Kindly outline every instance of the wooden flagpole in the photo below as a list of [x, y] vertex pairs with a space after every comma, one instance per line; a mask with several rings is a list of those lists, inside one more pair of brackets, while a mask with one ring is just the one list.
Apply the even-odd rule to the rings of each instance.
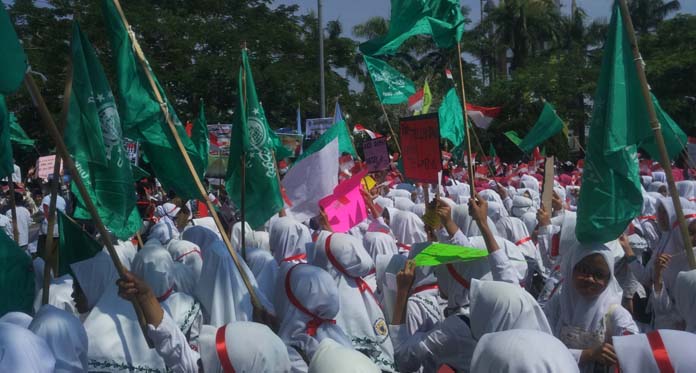
[[[13, 237], [15, 242], [19, 244], [18, 240], [19, 236], [17, 220], [16, 206], [15, 193], [15, 188], [14, 183], [12, 179], [12, 174], [8, 178], [8, 189], [11, 207], [12, 217]], [[14, 166], [14, 161], [13, 164]]]
[[[55, 243], [53, 234], [56, 220], [56, 210], [58, 191], [60, 185], [58, 178], [60, 173], [61, 157], [56, 153], [53, 170], [53, 178], [50, 185], [50, 191], [51, 195], [47, 220], [47, 229], [46, 238], [44, 242], [45, 265], [44, 266], [43, 281], [42, 304], [47, 304], [49, 300], [50, 286], [50, 272], [52, 267], [56, 276], [58, 275], [58, 254], [54, 247]], [[72, 59], [68, 56], [66, 83], [64, 88], [63, 103], [59, 125], [60, 125], [59, 131], [62, 136], [67, 125], [72, 87], [73, 72], [72, 65]]]
[[471, 198], [474, 198], [475, 194], [475, 178], [473, 164], [471, 154], [472, 156], [472, 150], [469, 123], [466, 106], [466, 98], [463, 73], [462, 55], [461, 48], [461, 43], [457, 42], [457, 49], [458, 53], [457, 57], [459, 69], [462, 99], [462, 106], [464, 119], [465, 133], [467, 144], [467, 158], [469, 179]]
[[[246, 230], [246, 153], [243, 148], [240, 156], [241, 168], [241, 233], [241, 247], [240, 249], [243, 259], [246, 260], [246, 236], [245, 238]], [[247, 107], [247, 95], [246, 70], [244, 70], [242, 74], [242, 92], [241, 92], [244, 105], [243, 109], [246, 113]], [[242, 44], [242, 49], [246, 51], [246, 40]], [[242, 108], [238, 108], [238, 110], [242, 110]]]
[[[69, 171], [86, 207], [92, 218], [94, 223], [121, 278], [125, 278], [126, 270], [119, 258], [111, 241], [110, 235], [103, 223], [97, 211], [96, 207], [91, 199], [71, 157], [57, 127], [54, 122], [42, 96], [31, 74], [27, 73], [24, 80], [25, 84], [42, 119], [43, 125], [56, 145], [57, 155], [63, 159], [65, 164], [65, 168]], [[132, 302], [140, 326], [144, 336], [149, 346], [153, 347], [152, 343], [147, 336], [147, 324], [141, 306], [136, 300]]]
[[242, 279], [248, 291], [249, 291], [252, 304], [256, 309], [263, 310], [264, 308], [260, 302], [245, 270], [232, 246], [229, 236], [228, 236], [212, 203], [209, 199], [206, 191], [201, 181], [177, 131], [174, 123], [167, 106], [158, 88], [150, 71], [149, 65], [129, 24], [121, 7], [119, 0], [112, 0], [119, 14], [125, 28], [128, 34], [138, 61], [149, 82], [155, 98], [159, 104], [177, 146], [198, 189], [201, 197], [205, 202], [213, 218], [225, 244]]
[[394, 142], [401, 156], [403, 156], [400, 146], [399, 142], [396, 136], [390, 121], [388, 115], [384, 106], [380, 100], [380, 105], [384, 116], [389, 128]]
[[626, 0], [619, 0], [623, 22], [627, 32], [633, 53], [635, 64], [640, 82], [645, 103], [648, 111], [650, 124], [654, 134], [660, 155], [660, 162], [665, 172], [671, 197], [676, 211], [688, 263], [691, 269], [696, 269], [696, 259], [693, 252], [687, 225], [682, 208], [681, 203], [672, 172], [670, 160], [667, 152], [661, 128], [652, 100], [643, 64], [643, 59], [640, 53], [636, 39], [635, 32]]

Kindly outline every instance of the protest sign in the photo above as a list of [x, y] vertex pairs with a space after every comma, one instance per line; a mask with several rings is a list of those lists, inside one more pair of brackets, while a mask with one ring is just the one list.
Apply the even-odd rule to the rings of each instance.
[[139, 142], [124, 138], [123, 143], [126, 150], [127, 157], [131, 164], [138, 166], [139, 164]]
[[[51, 155], [38, 158], [36, 164], [37, 176], [44, 180], [48, 180], [50, 176], [52, 176], [54, 168], [55, 155]], [[64, 173], [63, 172], [63, 164], [61, 161], [60, 170], [60, 174]]]
[[438, 173], [442, 168], [442, 164], [440, 147], [439, 119], [437, 113], [405, 118], [401, 118], [400, 123], [400, 133], [401, 147], [403, 154], [403, 165], [406, 177], [415, 181], [436, 184]]
[[364, 170], [351, 178], [341, 183], [334, 189], [334, 193], [320, 200], [319, 205], [324, 211], [326, 215], [333, 232], [340, 233], [345, 233], [358, 224], [367, 218], [366, 204], [360, 192], [362, 179], [366, 176], [368, 170]]
[[305, 129], [306, 140], [313, 140], [319, 137], [331, 127], [334, 123], [334, 118], [328, 117], [330, 118], [319, 118], [307, 119]]
[[368, 140], [363, 143], [363, 148], [364, 158], [367, 166], [368, 172], [374, 172], [388, 170], [390, 162], [386, 139], [387, 138], [376, 138], [378, 139]]
[[488, 252], [482, 249], [439, 243], [432, 243], [414, 258], [416, 266], [434, 266], [456, 262], [465, 262], [478, 260], [487, 256]]

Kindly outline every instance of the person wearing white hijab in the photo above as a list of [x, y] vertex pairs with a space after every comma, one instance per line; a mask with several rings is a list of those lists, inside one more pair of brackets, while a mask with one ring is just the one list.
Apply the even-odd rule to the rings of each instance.
[[165, 245], [172, 239], [179, 239], [179, 231], [174, 221], [175, 217], [182, 209], [172, 203], [168, 202], [156, 207], [155, 216], [159, 219], [155, 225], [151, 229], [148, 235], [148, 240], [153, 239], [158, 240], [161, 244]]
[[520, 217], [529, 212], [534, 212], [535, 208], [534, 203], [532, 199], [522, 195], [518, 195], [513, 197], [512, 201], [512, 205], [510, 213], [516, 217]]
[[425, 231], [425, 227], [422, 219], [415, 214], [409, 211], [402, 211], [391, 208], [387, 208], [389, 215], [389, 221], [388, 223], [398, 242], [407, 245], [411, 245], [418, 242], [423, 242], [427, 240], [427, 235]]
[[324, 339], [320, 344], [309, 365], [309, 373], [381, 373], [380, 368], [364, 355], [352, 349], [346, 347], [330, 339]]
[[0, 372], [54, 373], [56, 360], [51, 349], [44, 340], [27, 329], [22, 327], [4, 322], [0, 322], [0, 360]]
[[336, 324], [336, 318], [339, 312], [340, 304], [340, 298], [337, 285], [332, 277], [327, 272], [320, 268], [312, 265], [301, 263], [292, 264], [288, 263], [281, 268], [276, 287], [274, 302], [279, 315], [282, 315], [278, 334], [287, 346], [294, 372], [306, 372], [308, 361], [312, 359], [321, 341], [327, 339], [333, 340], [352, 350], [352, 344], [351, 340], [341, 327]]
[[696, 333], [696, 270], [685, 271], [678, 274], [673, 292], [677, 310], [686, 323], [685, 329], [687, 332]]
[[100, 252], [93, 257], [89, 259], [71, 264], [70, 266], [74, 275], [74, 284], [80, 289], [86, 300], [86, 309], [80, 309], [80, 302], [76, 300], [76, 308], [81, 315], [90, 311], [96, 304], [109, 287], [113, 285], [118, 277], [118, 274], [108, 254]]
[[674, 330], [656, 330], [645, 334], [640, 334], [614, 337], [613, 342], [621, 372], [662, 373], [667, 372], [682, 373], [693, 372], [696, 365], [696, 356], [693, 352], [693, 347], [696, 343], [696, 335], [686, 332]]
[[653, 181], [648, 185], [647, 190], [649, 192], [655, 192], [661, 194], [661, 195], [666, 197], [668, 194], [667, 188], [667, 184], [665, 182], [659, 181]]
[[191, 219], [191, 225], [185, 226], [184, 231], [188, 229], [193, 226], [202, 226], [207, 228], [215, 232], [218, 237], [222, 240], [222, 237], [216, 224], [214, 218], [209, 216], [207, 217], [198, 218], [194, 219]]
[[409, 194], [409, 197], [395, 197], [393, 198], [394, 202], [394, 208], [395, 208], [402, 211], [410, 211], [411, 209], [415, 204], [411, 199]]
[[[482, 234], [478, 226], [474, 220], [469, 213], [469, 209], [467, 205], [457, 205], [452, 211], [452, 216], [453, 220], [460, 229], [463, 234], [468, 237], [476, 236]], [[488, 226], [491, 230], [494, 236], [498, 236], [499, 234], [496, 227], [494, 221], [489, 217], [487, 217]]]
[[[58, 308], [77, 316], [79, 313], [75, 307], [72, 297], [73, 287], [73, 279], [71, 275], [67, 274], [56, 278], [52, 279], [50, 285], [48, 304], [52, 305]], [[40, 289], [37, 293], [34, 302], [34, 311], [38, 312], [42, 305], [43, 289]]]
[[274, 291], [276, 284], [279, 267], [275, 259], [270, 252], [260, 248], [247, 248], [246, 262], [253, 274], [258, 284], [259, 288], [264, 295], [266, 299], [271, 300], [274, 296]]
[[[230, 240], [233, 248], [239, 252], [241, 252], [241, 236], [242, 221], [235, 223], [232, 228], [232, 232]], [[244, 232], [245, 242], [245, 246], [248, 248], [252, 247], [256, 247], [255, 237], [255, 233], [251, 227], [247, 222], [244, 222], [245, 234]], [[222, 239], [221, 237], [218, 238]]]
[[374, 293], [374, 289], [363, 279], [374, 270], [374, 264], [371, 258], [364, 248], [361, 241], [349, 235], [337, 233], [320, 238], [315, 245], [315, 251], [314, 264], [325, 269], [332, 275], [338, 286], [341, 299], [341, 307], [336, 319], [337, 324], [342, 327], [351, 338], [354, 348], [369, 356], [383, 371], [394, 371], [393, 349], [388, 327], [381, 308]]
[[55, 373], [62, 373], [83, 372], [88, 370], [88, 341], [86, 332], [79, 319], [72, 314], [51, 305], [44, 305], [38, 312], [28, 328], [35, 334], [44, 339], [56, 358]]
[[539, 180], [532, 176], [525, 174], [520, 177], [520, 186], [523, 188], [532, 190], [538, 193], [540, 192]]
[[307, 252], [306, 247], [313, 241], [308, 227], [298, 222], [291, 217], [280, 217], [274, 223], [271, 228], [269, 236], [271, 251], [279, 266], [282, 262], [306, 262], [307, 258]]
[[[194, 295], [196, 286], [200, 278], [203, 265], [202, 252], [198, 245], [185, 240], [172, 240], [167, 246], [168, 251], [174, 261], [182, 264], [175, 274], [177, 287], [178, 291], [183, 292], [190, 295]], [[182, 235], [186, 236], [186, 232]]]
[[203, 326], [199, 342], [199, 347], [202, 366], [205, 373], [251, 372], [267, 373], [279, 373], [292, 372], [287, 350], [281, 339], [277, 336], [265, 325], [253, 322], [232, 322], [217, 328], [207, 325]]
[[28, 328], [33, 318], [29, 315], [25, 313], [16, 311], [12, 311], [5, 314], [0, 318], [0, 322], [3, 322], [23, 327], [24, 328]]
[[473, 354], [470, 372], [475, 373], [570, 373], [580, 372], [573, 356], [563, 344], [563, 343], [551, 335], [540, 331], [515, 329], [486, 334], [480, 339]]
[[426, 207], [424, 203], [418, 203], [420, 204], [415, 204], [411, 207], [409, 211], [413, 213], [422, 218], [425, 213], [426, 209]]
[[555, 336], [561, 340], [573, 353], [583, 372], [592, 372], [597, 361], [606, 365], [611, 363], [611, 357], [607, 357], [605, 350], [610, 347], [611, 336], [638, 333], [638, 329], [629, 312], [621, 306], [622, 295], [621, 290], [614, 276], [614, 257], [610, 249], [603, 244], [576, 245], [562, 262], [563, 288], [549, 300], [544, 309]]
[[363, 243], [365, 248], [375, 263], [378, 255], [385, 255], [389, 256], [398, 254], [399, 250], [393, 237], [388, 234], [380, 232], [367, 232], [363, 238]]

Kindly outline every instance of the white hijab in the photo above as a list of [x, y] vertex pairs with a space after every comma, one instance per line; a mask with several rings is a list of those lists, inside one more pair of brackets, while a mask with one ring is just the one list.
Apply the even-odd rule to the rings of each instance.
[[119, 276], [108, 254], [100, 252], [93, 257], [89, 259], [71, 264], [70, 266], [78, 283], [86, 297], [87, 301], [87, 305], [90, 309], [94, 307], [109, 287], [115, 287], [115, 283]]
[[443, 264], [435, 267], [435, 274], [440, 290], [447, 296], [448, 310], [456, 310], [462, 308], [462, 312], [468, 316], [469, 311], [470, 293], [471, 283], [473, 279], [483, 279], [492, 280], [488, 261], [486, 258], [468, 262], [458, 262], [447, 264]]
[[533, 200], [522, 195], [518, 195], [513, 197], [512, 201], [511, 214], [516, 217], [520, 217], [527, 213], [536, 211]]
[[398, 254], [398, 248], [395, 239], [388, 234], [380, 232], [367, 232], [363, 238], [363, 243], [365, 248], [375, 263], [378, 255], [387, 255], [389, 256]]
[[696, 333], [696, 270], [689, 270], [691, 271], [681, 272], [677, 275], [675, 285], [672, 292], [675, 300], [677, 310], [680, 315], [686, 322], [686, 331], [693, 333]]
[[[183, 266], [177, 266], [179, 270], [175, 272], [177, 289], [182, 292], [192, 295], [194, 294], [196, 286], [200, 279], [203, 265], [202, 252], [198, 245], [186, 240], [172, 240], [166, 248], [174, 261], [179, 263]], [[183, 236], [188, 236], [185, 232]]]
[[309, 373], [381, 373], [380, 368], [373, 363], [368, 357], [350, 348], [348, 348], [330, 339], [325, 339], [320, 344], [309, 365]]
[[410, 245], [419, 242], [427, 241], [427, 235], [425, 231], [425, 227], [422, 219], [415, 214], [409, 211], [401, 211], [389, 208], [390, 221], [389, 225], [399, 243]]
[[60, 373], [65, 373], [87, 371], [88, 367], [88, 341], [86, 332], [80, 320], [72, 314], [50, 305], [44, 305], [37, 313], [30, 325], [28, 329], [38, 336], [44, 339], [56, 359], [55, 372]]
[[[66, 311], [74, 315], [78, 315], [79, 314], [76, 308], [72, 297], [73, 289], [73, 279], [71, 275], [67, 274], [60, 277], [52, 279], [50, 285], [48, 304], [52, 305], [58, 308]], [[40, 289], [37, 293], [34, 302], [34, 311], [38, 312], [42, 305], [42, 301], [43, 289]]]
[[280, 217], [275, 221], [270, 230], [269, 241], [272, 253], [277, 263], [279, 264], [285, 261], [306, 261], [307, 257], [307, 253], [306, 246], [312, 243], [312, 238], [308, 227], [298, 222], [290, 217]]
[[3, 322], [19, 326], [24, 328], [28, 328], [33, 318], [29, 315], [25, 313], [16, 311], [12, 311], [5, 314], [0, 318], [0, 322]]
[[480, 373], [555, 373], [559, 372], [568, 373], [579, 372], [579, 367], [573, 356], [561, 341], [549, 334], [533, 330], [522, 330], [516, 329], [486, 334], [479, 341], [474, 352], [471, 367], [471, 372]]
[[259, 288], [267, 299], [273, 299], [279, 267], [271, 253], [260, 248], [251, 248], [247, 250], [246, 261], [258, 284]]
[[[481, 233], [476, 222], [469, 214], [468, 205], [457, 205], [452, 211], [452, 217], [454, 221], [465, 236], [469, 237], [474, 236], [482, 234]], [[488, 225], [492, 232], [494, 236], [498, 236], [499, 234], [495, 225], [493, 221], [490, 217], [487, 217], [487, 221]]]
[[48, 345], [44, 340], [27, 329], [22, 327], [4, 322], [0, 322], [0, 360], [0, 371], [5, 372], [53, 373], [55, 368], [56, 362], [52, 351]]
[[416, 204], [410, 199], [410, 195], [407, 197], [394, 197], [394, 208], [395, 208], [402, 211], [410, 211], [410, 209]]
[[[239, 252], [241, 252], [241, 239], [242, 235], [241, 233], [242, 223], [238, 222], [233, 225], [232, 232], [230, 240], [233, 248]], [[245, 230], [244, 234], [245, 238], [245, 245], [247, 248], [256, 247], [255, 234], [253, 230], [249, 224], [246, 221], [244, 226]], [[221, 237], [218, 238], [222, 239]]]
[[217, 328], [207, 325], [203, 326], [199, 340], [199, 345], [203, 370], [207, 373], [220, 373], [230, 371], [223, 368], [230, 367], [236, 372], [256, 372], [263, 373], [290, 372], [291, 368], [287, 350], [281, 339], [272, 332], [267, 326], [253, 322], [232, 322]]
[[696, 365], [696, 356], [693, 351], [693, 348], [696, 344], [696, 335], [688, 332], [673, 330], [658, 330], [645, 334], [639, 334], [616, 337], [613, 338], [613, 344], [622, 372], [661, 373], [666, 372], [660, 368], [657, 363], [656, 351], [652, 348], [649, 339], [659, 337], [663, 344], [671, 366], [674, 373], [682, 373], [693, 372]]
[[175, 273], [174, 262], [168, 251], [161, 244], [149, 241], [138, 253], [134, 259], [132, 265], [132, 273], [145, 281], [152, 290], [158, 301], [163, 302], [175, 291]]

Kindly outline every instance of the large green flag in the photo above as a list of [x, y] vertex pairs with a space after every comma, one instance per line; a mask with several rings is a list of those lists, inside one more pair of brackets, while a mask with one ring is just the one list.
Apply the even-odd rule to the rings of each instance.
[[204, 170], [208, 168], [209, 141], [209, 137], [205, 112], [204, 102], [201, 98], [199, 112], [198, 116], [194, 122], [191, 136], [191, 140], [196, 147], [198, 152], [201, 156], [202, 164]]
[[0, 94], [0, 179], [11, 176], [14, 171], [14, 166], [12, 148], [10, 138], [10, 114], [7, 108], [4, 96]]
[[[272, 132], [268, 125], [259, 102], [246, 50], [242, 49], [242, 64], [239, 71], [238, 86], [238, 103], [234, 115], [227, 175], [226, 188], [231, 199], [237, 207], [241, 208], [243, 186], [241, 177], [242, 167], [245, 167], [245, 219], [255, 229], [265, 223], [268, 219], [282, 208], [284, 204], [281, 194], [274, 156], [274, 142], [272, 138]], [[242, 165], [242, 153], [245, 157], [245, 161]], [[243, 96], [242, 92], [246, 92], [246, 101]]]
[[646, 104], [642, 95], [642, 91], [629, 40], [625, 30], [618, 2], [615, 2], [608, 35], [604, 48], [604, 53], [599, 83], [595, 97], [581, 190], [578, 205], [576, 235], [580, 242], [608, 242], [621, 235], [631, 220], [641, 213], [643, 200], [642, 196], [637, 155], [637, 145], [650, 134]]
[[27, 68], [27, 58], [17, 36], [4, 4], [0, 4], [0, 51], [2, 51], [2, 66], [0, 69], [0, 94], [10, 94], [17, 90], [22, 82]]
[[400, 104], [407, 101], [409, 97], [415, 93], [415, 87], [413, 82], [383, 60], [363, 55], [370, 76], [378, 96], [381, 103], [386, 104]]
[[0, 295], [0, 315], [4, 315], [8, 312], [17, 311], [32, 314], [35, 288], [35, 277], [31, 257], [24, 252], [17, 244], [14, 240], [7, 236], [4, 230], [0, 229]]
[[303, 159], [316, 152], [324, 148], [328, 144], [335, 139], [338, 138], [339, 150], [339, 155], [346, 153], [350, 154], [354, 157], [358, 157], [353, 145], [349, 131], [345, 121], [340, 121], [331, 127], [318, 138], [305, 150], [303, 152], [294, 163], [295, 165]]
[[[663, 110], [655, 96], [651, 94], [652, 99], [657, 116], [657, 118], [660, 123], [665, 144], [670, 159], [676, 159], [683, 150], [687, 143], [687, 136], [675, 121]], [[649, 153], [652, 159], [660, 159], [659, 151], [654, 136], [648, 136], [640, 145], [640, 147]]]
[[148, 63], [146, 72], [136, 58], [133, 45], [112, 0], [103, 0], [103, 9], [107, 31], [110, 41], [117, 75], [119, 102], [119, 111], [125, 136], [140, 142], [145, 156], [149, 161], [155, 174], [166, 190], [172, 190], [180, 197], [187, 199], [202, 198], [185, 162], [184, 158], [179, 151], [176, 142], [149, 82], [148, 72], [152, 78], [159, 92], [175, 125], [176, 130], [200, 178], [204, 176], [203, 158], [207, 158], [207, 154], [201, 155], [186, 134], [185, 130]]
[[96, 241], [85, 231], [70, 218], [58, 211], [59, 249], [58, 272], [58, 276], [62, 276], [66, 274], [72, 274], [70, 267], [71, 264], [88, 259], [99, 253], [102, 249], [102, 245]]
[[35, 141], [28, 137], [28, 136], [18, 122], [14, 113], [9, 113], [10, 131], [10, 137], [11, 141], [19, 145], [29, 147], [34, 147]]
[[521, 142], [518, 146], [524, 153], [531, 153], [536, 147], [565, 128], [565, 124], [556, 113], [555, 108], [549, 103], [545, 101], [544, 107], [538, 119], [530, 131]]
[[440, 127], [440, 134], [442, 138], [445, 138], [451, 141], [455, 147], [459, 146], [465, 139], [464, 120], [462, 109], [462, 105], [459, 99], [455, 88], [451, 88], [446, 95], [441, 104], [438, 110], [439, 123]]
[[[66, 146], [74, 159], [77, 170], [84, 183], [91, 200], [93, 201], [104, 224], [120, 239], [128, 239], [140, 228], [142, 221], [135, 206], [136, 198], [131, 166], [123, 145], [120, 120], [113, 95], [105, 74], [93, 48], [86, 36], [81, 31], [76, 21], [73, 26], [71, 49], [73, 75], [72, 90], [67, 124], [64, 135]], [[73, 184], [73, 190], [78, 202], [74, 216], [80, 219], [92, 219], [79, 193]]]
[[522, 140], [514, 130], [512, 130], [504, 133], [505, 136], [512, 142], [516, 145], [519, 146], [519, 145], [522, 141]]
[[450, 48], [460, 41], [464, 28], [465, 19], [461, 12], [460, 0], [391, 0], [391, 14], [389, 30], [386, 35], [373, 39], [361, 44], [359, 48], [364, 55], [374, 56], [388, 54], [394, 54], [401, 45], [409, 38], [416, 35], [430, 35], [438, 48]]

